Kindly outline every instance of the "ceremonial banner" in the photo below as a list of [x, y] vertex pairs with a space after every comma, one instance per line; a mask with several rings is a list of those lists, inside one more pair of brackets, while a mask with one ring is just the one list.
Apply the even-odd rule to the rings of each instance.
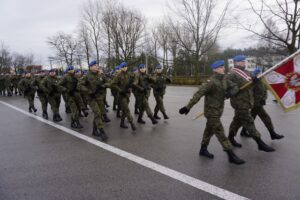
[[293, 110], [300, 106], [300, 53], [296, 51], [296, 53], [287, 58], [283, 61], [275, 66], [271, 68], [267, 71], [269, 73], [263, 73], [265, 74], [263, 78], [268, 87], [284, 110], [286, 112]]

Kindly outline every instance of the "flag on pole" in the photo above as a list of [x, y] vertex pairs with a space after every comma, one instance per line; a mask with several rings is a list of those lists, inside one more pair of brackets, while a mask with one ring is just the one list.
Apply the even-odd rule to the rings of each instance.
[[300, 52], [298, 51], [267, 71], [269, 73], [264, 73], [264, 80], [268, 87], [284, 110], [286, 112], [294, 110], [300, 106]]

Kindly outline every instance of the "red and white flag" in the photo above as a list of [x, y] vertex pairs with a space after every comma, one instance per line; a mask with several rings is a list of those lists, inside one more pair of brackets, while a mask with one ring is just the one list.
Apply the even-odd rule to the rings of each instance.
[[293, 110], [300, 106], [300, 51], [298, 51], [265, 72], [260, 76], [264, 76], [264, 79], [268, 86], [271, 91], [277, 100], [286, 112]]

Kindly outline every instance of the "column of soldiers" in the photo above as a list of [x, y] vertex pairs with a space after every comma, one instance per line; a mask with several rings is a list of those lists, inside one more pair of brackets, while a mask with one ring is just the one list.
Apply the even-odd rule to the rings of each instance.
[[[131, 94], [133, 94], [135, 100], [133, 113], [137, 116], [137, 123], [142, 124], [146, 123], [143, 118], [145, 111], [154, 126], [160, 120], [159, 111], [165, 120], [169, 118], [164, 107], [163, 99], [165, 94], [166, 86], [172, 81], [163, 72], [162, 65], [157, 65], [155, 71], [154, 75], [149, 75], [145, 65], [141, 64], [133, 69], [132, 73], [128, 69], [128, 64], [124, 62], [114, 68], [112, 75], [108, 78], [103, 72], [102, 68], [96, 61], [92, 61], [89, 65], [89, 71], [83, 75], [81, 70], [76, 69], [72, 66], [68, 66], [63, 77], [58, 77], [55, 69], [48, 71], [41, 71], [33, 76], [28, 72], [21, 76], [0, 75], [0, 94], [3, 96], [11, 96], [14, 92], [17, 96], [23, 94], [28, 101], [29, 105], [29, 112], [37, 112], [34, 102], [34, 98], [36, 94], [41, 104], [43, 119], [49, 119], [47, 108], [49, 103], [53, 114], [53, 121], [56, 122], [62, 121], [59, 110], [62, 95], [65, 102], [66, 113], [70, 113], [71, 117], [71, 128], [79, 129], [83, 128], [80, 122], [80, 117], [87, 117], [89, 108], [93, 114], [93, 128], [92, 135], [98, 137], [103, 141], [109, 140], [108, 134], [104, 131], [106, 123], [111, 121], [107, 115], [107, 111], [108, 103], [106, 102], [107, 88], [110, 88], [113, 99], [113, 104], [112, 108], [116, 113], [116, 117], [121, 119], [120, 124], [120, 128], [127, 129], [126, 119], [133, 131], [137, 130], [129, 106]], [[271, 119], [264, 109], [266, 97], [266, 89], [257, 77], [259, 71], [258, 69], [251, 73], [245, 70], [245, 61], [246, 57], [242, 55], [234, 56], [234, 67], [229, 74], [225, 74], [224, 60], [214, 62], [211, 66], [214, 74], [206, 83], [202, 84], [187, 105], [178, 110], [180, 114], [188, 114], [191, 108], [203, 97], [205, 98], [204, 109], [204, 115], [207, 121], [202, 140], [199, 155], [212, 159], [215, 156], [207, 150], [211, 137], [215, 134], [228, 156], [230, 162], [240, 165], [246, 163], [233, 152], [233, 147], [243, 147], [235, 139], [238, 129], [243, 127], [241, 136], [252, 137], [257, 144], [259, 150], [267, 152], [275, 151], [276, 150], [264, 143], [255, 127], [254, 120], [257, 115], [262, 119], [269, 131], [272, 140], [285, 137], [276, 133], [273, 126]], [[229, 130], [229, 137], [225, 136], [224, 129], [220, 119], [222, 115], [224, 107], [224, 100], [229, 99], [234, 111], [234, 117]], [[153, 113], [149, 105], [148, 101], [152, 87], [153, 93], [156, 103]], [[251, 80], [254, 83], [243, 89], [240, 88]]]
[[[266, 91], [262, 84], [261, 80], [256, 77], [261, 72], [258, 68], [251, 73], [245, 69], [245, 63], [246, 57], [243, 55], [238, 55], [233, 58], [234, 62], [234, 67], [228, 75], [225, 74], [225, 62], [221, 60], [214, 62], [211, 66], [214, 73], [206, 82], [200, 86], [198, 91], [193, 95], [188, 104], [179, 110], [179, 114], [188, 114], [191, 108], [204, 96], [204, 115], [207, 119], [205, 130], [203, 136], [199, 155], [212, 159], [215, 157], [207, 150], [210, 140], [213, 135], [216, 135], [224, 150], [227, 154], [230, 162], [239, 165], [246, 163], [233, 152], [233, 147], [243, 147], [234, 138], [236, 135], [239, 128], [243, 127], [242, 135], [246, 135], [253, 138], [257, 144], [260, 151], [271, 152], [275, 151], [275, 149], [264, 143], [259, 132], [256, 128], [254, 122], [256, 115], [259, 115], [269, 130], [272, 140], [285, 137], [276, 133], [275, 132], [270, 117], [263, 108], [266, 98]], [[225, 99], [230, 99], [231, 106], [234, 108], [234, 118], [230, 125], [228, 138], [225, 136], [224, 129], [220, 119], [223, 113]], [[253, 82], [253, 84], [249, 84], [247, 87], [243, 88], [248, 82]]]

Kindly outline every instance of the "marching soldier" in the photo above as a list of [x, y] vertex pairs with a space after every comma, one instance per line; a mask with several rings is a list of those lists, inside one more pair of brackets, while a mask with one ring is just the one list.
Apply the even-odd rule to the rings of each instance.
[[4, 83], [4, 76], [2, 72], [0, 75], [0, 94], [1, 96], [5, 96]]
[[41, 103], [42, 111], [42, 115], [44, 119], [48, 119], [48, 115], [47, 110], [48, 102], [47, 95], [42, 89], [42, 84], [41, 86], [42, 81], [45, 77], [46, 75], [45, 71], [41, 70], [38, 74], [33, 80], [31, 84], [32, 84], [32, 86], [37, 88], [37, 94]]
[[153, 78], [154, 78], [155, 82], [153, 85], [153, 93], [156, 101], [156, 105], [154, 111], [154, 118], [159, 120], [161, 118], [158, 116], [158, 112], [161, 111], [163, 115], [164, 119], [169, 119], [169, 117], [167, 115], [164, 107], [163, 98], [165, 94], [166, 84], [171, 82], [170, 78], [169, 78], [163, 74], [162, 73], [162, 67], [160, 64], [156, 66], [156, 72]]
[[61, 94], [60, 89], [58, 84], [59, 80], [57, 76], [56, 75], [56, 69], [52, 69], [49, 71], [49, 75], [44, 78], [41, 83], [41, 89], [46, 93], [48, 101], [51, 107], [53, 114], [53, 121], [56, 122], [62, 121], [62, 119], [59, 113], [59, 109], [61, 100]]
[[146, 73], [146, 69], [144, 64], [140, 64], [139, 67], [139, 74], [135, 80], [133, 84], [133, 85], [137, 91], [137, 96], [139, 107], [138, 105], [139, 110], [139, 114], [137, 122], [143, 124], [145, 124], [145, 121], [141, 118], [143, 118], [144, 111], [146, 111], [148, 117], [151, 119], [153, 125], [158, 123], [156, 119], [153, 116], [153, 114], [149, 106], [148, 99], [150, 95], [150, 91], [151, 89], [150, 85], [153, 81], [150, 76]]
[[128, 63], [124, 62], [119, 65], [121, 69], [121, 71], [118, 75], [113, 81], [112, 84], [112, 88], [117, 91], [118, 91], [119, 95], [119, 101], [122, 114], [121, 116], [121, 120], [120, 127], [123, 128], [127, 129], [128, 127], [125, 123], [125, 118], [127, 118], [127, 119], [130, 124], [133, 131], [136, 130], [135, 123], [134, 125], [133, 120], [129, 107], [129, 103], [131, 91], [130, 89], [132, 86], [133, 81], [132, 78], [128, 72], [127, 64]]
[[[116, 111], [117, 111], [116, 117], [119, 118], [121, 118], [120, 112], [121, 110], [120, 101], [120, 97], [118, 89], [117, 90], [114, 86], [113, 88], [112, 86], [111, 91], [113, 98], [113, 110]], [[113, 78], [112, 77], [112, 82], [116, 82], [120, 73], [121, 73], [121, 68], [118, 66], [117, 65], [114, 69]]]
[[[277, 139], [281, 139], [285, 136], [277, 134], [274, 130], [274, 127], [271, 118], [263, 107], [266, 105], [267, 93], [267, 89], [262, 80], [257, 80], [256, 84], [254, 84], [253, 89], [254, 101], [254, 105], [251, 111], [251, 115], [255, 121], [256, 116], [258, 115], [267, 128], [270, 134], [271, 139], [273, 140]], [[243, 128], [241, 132], [241, 136], [250, 137], [251, 137], [244, 127]], [[255, 73], [259, 73], [261, 72], [260, 68], [256, 68], [254, 72]]]
[[65, 75], [64, 76], [59, 83], [59, 85], [61, 88], [63, 93], [65, 93], [67, 102], [66, 102], [69, 106], [71, 110], [71, 127], [80, 129], [84, 127], [79, 123], [79, 115], [80, 109], [78, 109], [78, 103], [77, 105], [76, 95], [78, 95], [77, 87], [78, 81], [78, 80], [75, 76], [74, 66], [68, 66], [66, 70], [67, 74]]
[[204, 105], [204, 114], [207, 119], [206, 127], [204, 133], [202, 140], [201, 147], [199, 154], [200, 156], [204, 156], [211, 159], [215, 156], [207, 150], [211, 137], [215, 134], [222, 146], [224, 150], [227, 154], [230, 162], [240, 165], [245, 163], [245, 161], [241, 159], [234, 154], [232, 146], [230, 142], [226, 137], [224, 133], [224, 129], [220, 119], [222, 115], [224, 107], [224, 100], [234, 94], [238, 92], [237, 86], [228, 80], [226, 78], [224, 74], [225, 70], [224, 65], [225, 63], [222, 59], [213, 63], [211, 67], [214, 73], [207, 82], [200, 86], [198, 91], [194, 95], [187, 105], [179, 110], [179, 114], [188, 114], [190, 110], [201, 98], [201, 97], [205, 96]]
[[26, 97], [28, 101], [29, 105], [29, 112], [32, 113], [32, 111], [37, 112], [37, 110], [34, 105], [34, 101], [35, 93], [37, 88], [33, 86], [32, 85], [32, 77], [30, 72], [26, 72], [25, 78], [24, 78], [19, 82], [19, 86], [22, 90], [24, 94], [24, 97]]
[[[134, 94], [135, 99], [134, 110], [134, 114], [139, 114], [138, 107], [139, 106], [138, 99], [139, 101], [138, 95], [137, 88], [136, 90], [133, 86], [132, 91], [133, 95]], [[138, 77], [139, 73], [138, 67], [134, 67], [133, 70], [133, 78], [136, 79]]]
[[[264, 143], [258, 131], [255, 126], [254, 121], [252, 117], [250, 112], [253, 107], [254, 103], [253, 94], [253, 84], [248, 86], [244, 89], [240, 90], [237, 95], [233, 96], [230, 100], [231, 105], [234, 109], [235, 113], [233, 120], [230, 125], [229, 131], [229, 135], [228, 137], [233, 146], [238, 147], [242, 147], [242, 145], [237, 142], [234, 138], [236, 135], [239, 128], [244, 126], [251, 136], [256, 142], [258, 146], [258, 149], [267, 152], [271, 152], [276, 150]], [[237, 84], [239, 88], [240, 88], [250, 81], [253, 81], [255, 85], [258, 79], [254, 76], [251, 77], [249, 72], [245, 70], [245, 63], [246, 57], [243, 55], [238, 55], [233, 58], [234, 62], [234, 67], [229, 75], [229, 79], [233, 82]]]
[[104, 110], [104, 97], [107, 85], [103, 83], [105, 82], [104, 81], [98, 73], [102, 71], [96, 61], [93, 61], [89, 64], [90, 70], [86, 76], [80, 81], [78, 88], [80, 91], [88, 95], [88, 103], [90, 107], [94, 114], [93, 126], [93, 130], [92, 134], [95, 136], [100, 137], [102, 141], [104, 141], [108, 139], [108, 137], [104, 131], [104, 125], [102, 117]]

